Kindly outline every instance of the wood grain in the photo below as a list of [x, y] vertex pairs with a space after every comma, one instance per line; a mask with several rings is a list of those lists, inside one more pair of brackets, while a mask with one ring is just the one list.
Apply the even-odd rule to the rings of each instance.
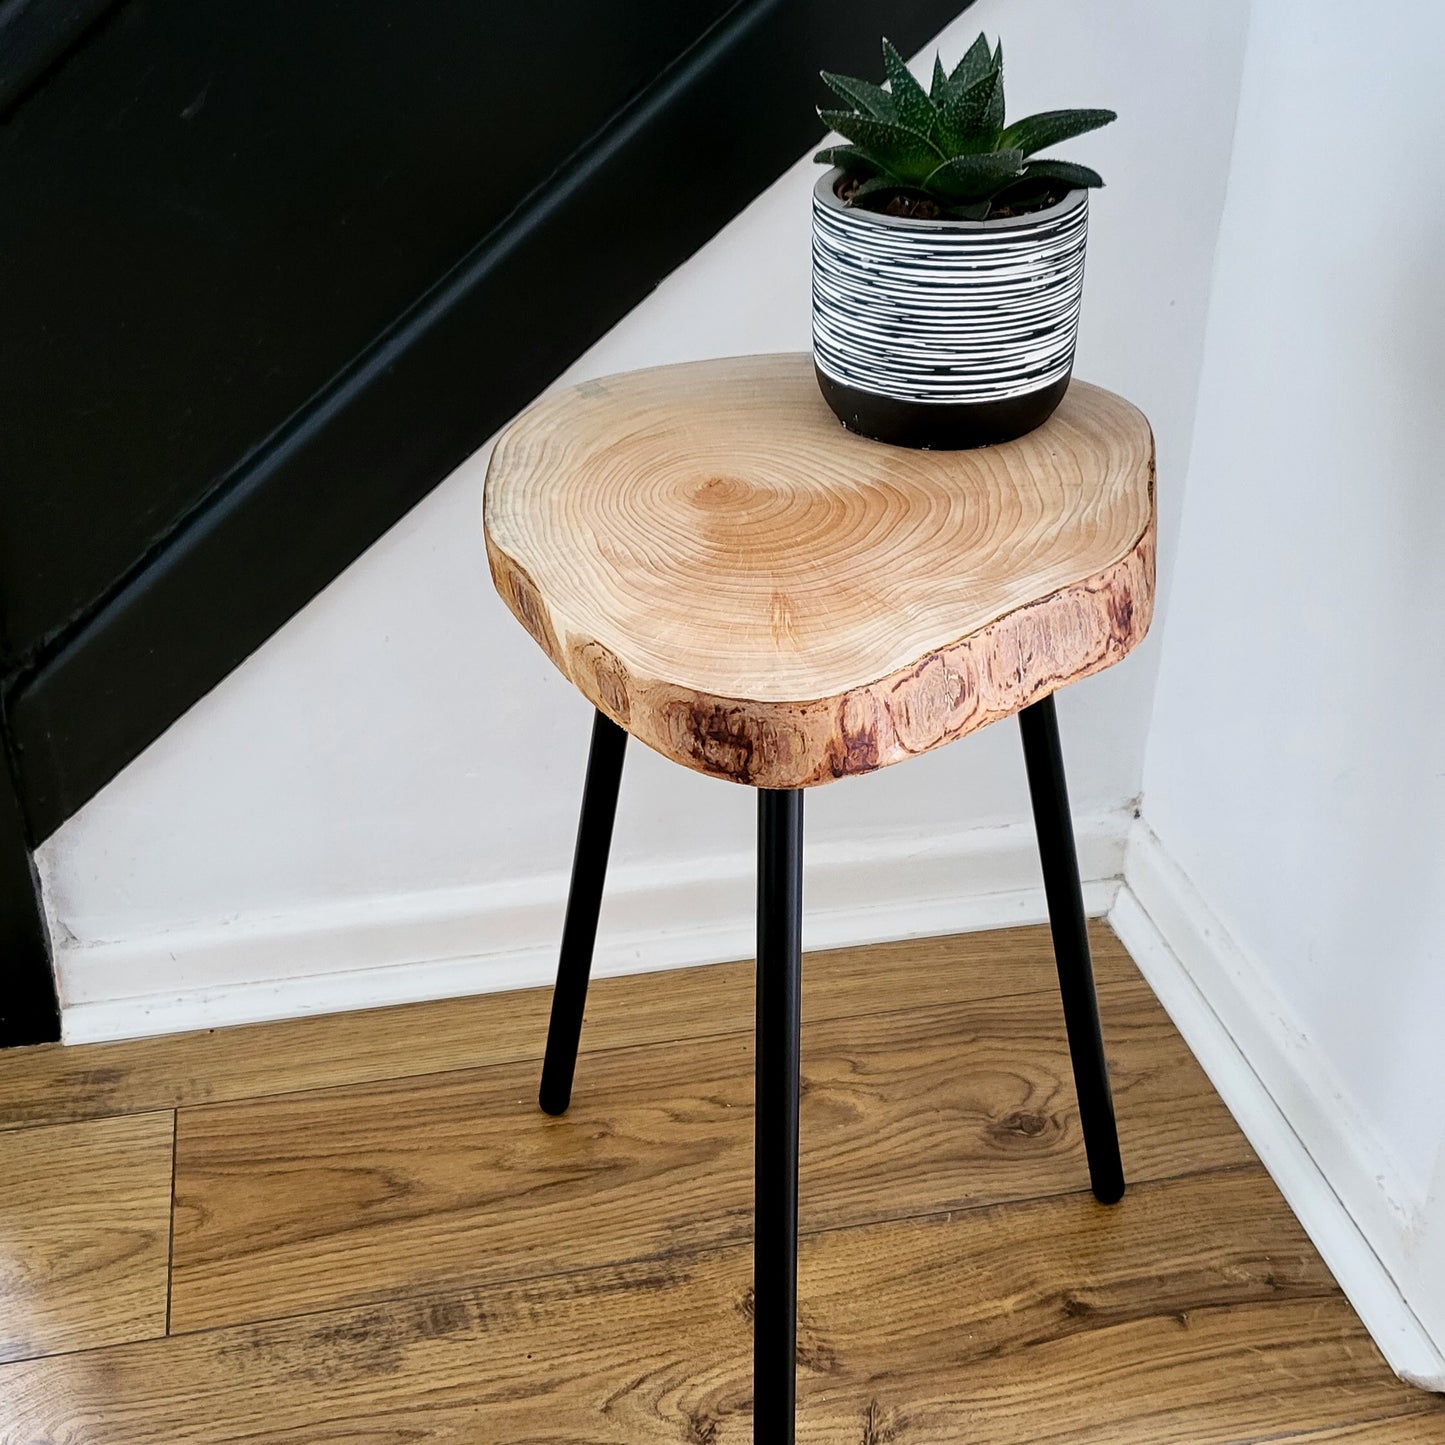
[[[1029, 1442], [1219, 1445], [1341, 1428], [1340, 1439], [1445, 1440], [1445, 1407], [1394, 1380], [1262, 1169], [1249, 1167], [1136, 1188], [1112, 1211], [1081, 1195], [813, 1235], [802, 1241], [798, 1440], [804, 1445], [1020, 1445]], [[744, 1445], [750, 1441], [749, 1250], [744, 1246], [476, 1291], [464, 1290], [0, 1368], [6, 1445], [168, 1445], [192, 1439], [270, 1445], [472, 1445], [480, 1440], [522, 1445]], [[1349, 1435], [1349, 1426], [1408, 1412], [1415, 1434]]]
[[10, 1132], [0, 1136], [0, 1361], [165, 1334], [174, 1118], [168, 1112]]
[[1146, 420], [1122, 398], [1076, 381], [1050, 422], [1020, 441], [969, 452], [923, 452], [885, 446], [842, 430], [818, 392], [809, 357], [789, 354], [693, 363], [598, 380], [546, 397], [503, 432], [489, 464], [484, 511], [488, 559], [499, 594], [559, 669], [589, 700], [650, 747], [696, 770], [758, 786], [793, 789], [875, 769], [965, 735], [1121, 658], [1145, 635], [1152, 612], [1154, 568], [1153, 440]]
[[[618, 1031], [584, 1060], [573, 1115], [549, 1121], [534, 1111], [536, 1040], [498, 1038], [540, 1002], [503, 997], [305, 1022], [316, 1034], [282, 1025], [118, 1046], [93, 1087], [113, 1103], [178, 1092], [260, 1090], [260, 1097], [184, 1110], [178, 1263], [191, 1270], [173, 1325], [196, 1332], [107, 1345], [128, 1281], [77, 1272], [127, 1216], [103, 1184], [134, 1166], [160, 1202], [141, 1251], [163, 1284], [169, 1115], [0, 1134], [0, 1240], [44, 1239], [30, 1291], [65, 1326], [25, 1347], [71, 1351], [0, 1366], [0, 1445], [167, 1445], [187, 1441], [306, 1445], [598, 1445], [741, 1445], [749, 1439], [748, 1213], [751, 970], [739, 965], [621, 981], [591, 1028]], [[1103, 1005], [1131, 1191], [1114, 1211], [1088, 1197], [1046, 937], [1022, 931], [810, 957], [805, 1060], [800, 1442], [804, 1445], [1019, 1445], [1026, 1441], [1203, 1445], [1445, 1442], [1445, 1403], [1397, 1383], [1114, 940], [1099, 940]], [[37, 1086], [0, 1067], [0, 1097], [13, 1111], [43, 1107]], [[80, 1065], [54, 1075], [62, 1109], [90, 1108]], [[164, 1327], [164, 1292], [151, 1290], [133, 1336]], [[276, 1309], [321, 1311], [261, 1321]], [[334, 1087], [294, 1093], [309, 1078]]]
[[[713, 1039], [594, 1054], [583, 1061], [570, 1113], [552, 1120], [536, 1109], [534, 1067], [509, 1066], [180, 1111], [171, 1327], [191, 1330], [438, 1288], [445, 1282], [491, 1283], [745, 1239], [751, 1227], [753, 1058], [750, 1032]], [[1053, 993], [1025, 995], [804, 1025], [801, 1217], [805, 1231], [1087, 1188], [1087, 1181], [1059, 1002]], [[1254, 1156], [1152, 995], [1138, 981], [1100, 989], [1127, 1173], [1143, 1181], [1248, 1161]]]
[[[113, 1043], [0, 1050], [0, 1129], [290, 1092], [542, 1057], [551, 990], [536, 989]], [[884, 1007], [921, 1007], [1056, 988], [1048, 929], [1030, 927], [808, 954], [805, 965], [804, 1012], [810, 1020], [870, 1013]], [[582, 1041], [583, 1052], [753, 1029], [753, 964], [745, 962], [594, 981]], [[1105, 983], [1138, 979], [1136, 968], [1106, 924], [1091, 925], [1097, 975]]]

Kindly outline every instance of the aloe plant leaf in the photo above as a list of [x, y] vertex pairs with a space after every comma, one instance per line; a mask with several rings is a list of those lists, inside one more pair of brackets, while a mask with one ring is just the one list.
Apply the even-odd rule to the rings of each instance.
[[981, 33], [949, 75], [949, 82], [956, 89], [964, 89], [981, 79], [993, 70], [993, 61], [985, 35]]
[[815, 162], [839, 167], [850, 175], [870, 177], [878, 170], [878, 166], [859, 148], [849, 145], [842, 145], [825, 148], [817, 152], [813, 158]]
[[860, 79], [823, 71], [820, 76], [829, 87], [864, 113], [882, 119], [894, 119], [896, 114], [893, 97], [882, 87]]
[[1016, 148], [969, 155], [956, 156], [944, 162], [927, 176], [924, 183], [927, 189], [956, 203], [983, 199], [990, 196], [1023, 174], [1024, 156]]
[[1097, 188], [1104, 186], [1103, 178], [1094, 170], [1085, 166], [1061, 160], [1044, 159], [1028, 161], [1024, 175], [1030, 180], [1038, 179], [1065, 183], [1072, 187]]
[[854, 112], [819, 110], [819, 115], [825, 124], [864, 150], [879, 169], [887, 171], [904, 180], [923, 180], [945, 157], [929, 138], [896, 122], [860, 115]]
[[1006, 205], [1017, 210], [1026, 211], [1046, 206], [1055, 196], [1057, 185], [1045, 179], [1031, 178], [1026, 171], [1022, 177], [1010, 182], [992, 196], [992, 206]]
[[929, 135], [933, 130], [937, 113], [926, 92], [912, 74], [903, 58], [889, 40], [883, 39], [884, 64], [890, 91], [896, 111], [896, 119], [903, 125], [924, 135]]
[[940, 114], [938, 135], [947, 150], [956, 153], [970, 153], [991, 149], [996, 142], [997, 128], [986, 126], [986, 120], [999, 79], [990, 71], [964, 90], [954, 89]]
[[889, 187], [931, 195], [949, 215], [978, 219], [1002, 203], [1019, 212], [1048, 204], [1062, 186], [1097, 187], [1104, 183], [1095, 170], [1069, 162], [1031, 159], [1036, 153], [1114, 121], [1113, 111], [1076, 109], [1041, 112], [1006, 126], [1003, 42], [991, 46], [981, 33], [949, 73], [935, 56], [927, 89], [913, 76], [898, 49], [884, 39], [885, 85], [823, 72], [823, 79], [856, 108], [852, 110], [818, 110], [821, 119], [850, 143], [820, 149], [815, 159], [843, 168], [871, 194]]
[[850, 199], [854, 203], [870, 195], [883, 191], [895, 191], [902, 189], [897, 182], [886, 176], [874, 176], [863, 182], [853, 193]]
[[1026, 156], [1110, 123], [1118, 117], [1114, 111], [1099, 109], [1074, 109], [1043, 112], [1018, 121], [1007, 127], [1000, 138], [1000, 145], [1019, 147]]
[[940, 56], [936, 53], [934, 58], [929, 96], [935, 107], [940, 106], [946, 99], [949, 92], [949, 82], [947, 73], [943, 67]]
[[995, 82], [985, 115], [985, 125], [991, 130], [997, 132], [1003, 130], [1005, 119], [1005, 96], [1002, 42], [1000, 37], [993, 58], [993, 73]]

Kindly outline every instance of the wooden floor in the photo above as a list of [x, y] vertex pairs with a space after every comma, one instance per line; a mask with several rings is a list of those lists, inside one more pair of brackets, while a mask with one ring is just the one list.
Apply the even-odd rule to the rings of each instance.
[[[24, 1445], [188, 1445], [193, 1442], [509, 1445], [740, 1445], [750, 1439], [751, 975], [743, 964], [598, 983], [593, 992], [572, 1113], [549, 1120], [533, 1102], [548, 1000], [521, 993], [122, 1044], [24, 1050], [0, 1058], [0, 1369], [0, 1441]], [[1030, 929], [815, 955], [806, 960], [798, 1438], [813, 1445], [923, 1445], [927, 1442], [1445, 1442], [1445, 1401], [1397, 1382], [1116, 939], [1095, 931], [1100, 992], [1130, 1191], [1112, 1210], [1089, 1197], [1046, 934]]]

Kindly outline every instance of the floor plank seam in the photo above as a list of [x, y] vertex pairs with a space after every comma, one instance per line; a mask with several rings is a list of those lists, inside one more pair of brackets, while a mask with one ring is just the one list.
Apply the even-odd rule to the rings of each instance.
[[171, 1315], [173, 1295], [176, 1205], [176, 1183], [178, 1167], [178, 1144], [179, 1108], [171, 1110], [173, 1119], [168, 1246], [166, 1270], [166, 1292], [165, 1337], [171, 1336]]
[[1388, 1414], [1371, 1414], [1349, 1421], [1324, 1426], [1293, 1429], [1250, 1437], [1237, 1445], [1307, 1445], [1312, 1440], [1327, 1439], [1341, 1431], [1391, 1425], [1437, 1415], [1438, 1408], [1427, 1403], [1420, 1407], [1401, 1410]]

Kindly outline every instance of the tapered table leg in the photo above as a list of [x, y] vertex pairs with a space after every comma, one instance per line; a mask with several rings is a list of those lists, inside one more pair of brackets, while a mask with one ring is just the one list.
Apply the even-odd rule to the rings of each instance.
[[759, 790], [758, 855], [755, 1140], [754, 1349], [754, 1445], [791, 1445], [794, 1440], [797, 1265], [802, 877], [802, 791]]
[[1102, 1203], [1115, 1203], [1123, 1196], [1125, 1184], [1094, 983], [1073, 828], [1070, 813], [1054, 699], [1052, 695], [1021, 711], [1019, 716], [1074, 1077], [1093, 1193]]
[[549, 1114], [561, 1115], [569, 1106], [589, 982], [590, 971], [611, 840], [627, 734], [600, 711], [595, 712], [587, 771], [539, 1094], [540, 1107]]

